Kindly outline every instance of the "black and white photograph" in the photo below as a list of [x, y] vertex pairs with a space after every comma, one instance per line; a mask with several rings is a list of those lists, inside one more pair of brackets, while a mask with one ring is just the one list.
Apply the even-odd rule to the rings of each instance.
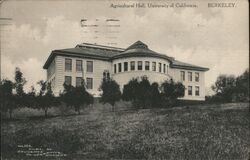
[[0, 0], [0, 88], [1, 134], [1, 159], [6, 160], [60, 160], [109, 160], [202, 160], [250, 160], [250, 119], [249, 96], [249, 4], [248, 0], [111, 0]]

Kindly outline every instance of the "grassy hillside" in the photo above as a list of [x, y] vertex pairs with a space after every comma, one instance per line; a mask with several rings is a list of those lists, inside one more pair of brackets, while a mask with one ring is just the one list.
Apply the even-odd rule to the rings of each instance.
[[[82, 115], [60, 116], [45, 119], [41, 118], [29, 120], [27, 119], [12, 121], [2, 121], [2, 151], [4, 157], [21, 158], [19, 157], [27, 158], [24, 153], [16, 153], [25, 150], [25, 144], [35, 147], [42, 148], [43, 152], [47, 152], [46, 148], [53, 151], [59, 151], [66, 154], [64, 158], [67, 159], [74, 157], [76, 159], [179, 159], [248, 159], [250, 152], [250, 148], [249, 104], [244, 103], [240, 104], [233, 104], [197, 106], [186, 106], [167, 109], [150, 109], [117, 111], [113, 113], [106, 109], [108, 106], [100, 106], [96, 105], [85, 110]], [[29, 158], [34, 159], [56, 158], [43, 155]]]

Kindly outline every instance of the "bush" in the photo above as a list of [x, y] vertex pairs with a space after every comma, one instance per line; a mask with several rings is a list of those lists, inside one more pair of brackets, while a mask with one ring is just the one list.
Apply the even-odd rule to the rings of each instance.
[[134, 79], [131, 79], [126, 85], [125, 84], [123, 88], [122, 99], [126, 101], [135, 101], [133, 100], [137, 99], [138, 94], [137, 94], [139, 86], [139, 82], [138, 79], [132, 78]]
[[111, 79], [103, 79], [102, 83], [100, 87], [100, 89], [102, 92], [100, 102], [105, 103], [103, 104], [108, 103], [112, 106], [112, 111], [114, 111], [114, 108], [115, 102], [119, 101], [121, 98], [121, 93], [120, 88], [116, 81], [115, 81]]
[[207, 97], [208, 102], [218, 103], [225, 102], [245, 102], [249, 101], [249, 69], [247, 69], [243, 74], [237, 77], [236, 77], [233, 75], [219, 75], [214, 85], [212, 85], [213, 92], [214, 90], [216, 94], [213, 96]]
[[80, 86], [73, 87], [75, 86], [69, 85], [68, 86], [65, 82], [64, 85], [64, 90], [62, 94], [60, 96], [61, 101], [65, 103], [68, 107], [74, 107], [75, 111], [78, 112], [79, 115], [80, 113], [81, 108], [85, 107], [90, 104], [93, 104], [93, 96], [89, 93], [87, 91], [83, 82]]
[[166, 106], [176, 106], [178, 104], [178, 100], [176, 100], [180, 97], [183, 97], [185, 92], [185, 87], [182, 83], [178, 82], [179, 83], [174, 82], [172, 79], [169, 81], [164, 81], [166, 82], [162, 83], [161, 87], [162, 91], [162, 97], [163, 105]]
[[149, 108], [156, 107], [160, 105], [160, 99], [159, 86], [157, 82], [150, 84], [150, 83], [147, 77], [143, 76], [139, 82], [138, 79], [133, 79], [128, 82], [124, 87], [123, 90], [123, 94], [122, 96], [123, 100], [128, 101], [132, 101], [133, 106], [136, 108]]

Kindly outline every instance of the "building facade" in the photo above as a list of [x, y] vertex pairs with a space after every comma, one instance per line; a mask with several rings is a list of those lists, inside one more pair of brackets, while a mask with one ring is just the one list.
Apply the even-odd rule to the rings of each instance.
[[185, 96], [181, 99], [190, 100], [205, 100], [205, 73], [209, 69], [202, 67], [178, 61], [173, 58], [166, 55], [158, 53], [149, 49], [148, 46], [140, 41], [137, 41], [126, 49], [92, 44], [84, 43], [78, 45], [74, 48], [65, 49], [52, 51], [52, 52], [42, 68], [47, 69], [47, 82], [51, 83], [54, 94], [57, 96], [63, 91], [63, 84], [66, 83], [75, 86], [81, 85], [83, 79], [87, 89], [93, 96], [98, 97], [101, 93], [99, 89], [102, 81], [103, 77], [108, 76], [115, 80], [119, 84], [122, 91], [124, 85], [128, 83], [133, 78], [139, 78], [146, 75], [151, 83], [156, 82], [160, 84], [166, 80], [172, 79], [176, 82], [181, 82], [185, 87]]

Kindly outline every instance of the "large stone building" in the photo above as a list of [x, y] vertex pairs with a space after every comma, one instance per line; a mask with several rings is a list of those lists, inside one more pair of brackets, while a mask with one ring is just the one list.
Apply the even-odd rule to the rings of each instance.
[[173, 58], [166, 55], [158, 53], [149, 49], [148, 46], [140, 41], [137, 41], [126, 49], [92, 44], [84, 43], [78, 45], [74, 48], [65, 49], [52, 51], [43, 68], [47, 70], [47, 81], [51, 82], [53, 91], [55, 95], [59, 95], [63, 90], [63, 83], [71, 84], [74, 86], [80, 85], [83, 78], [84, 79], [87, 90], [96, 97], [100, 96], [99, 88], [104, 76], [109, 76], [117, 82], [120, 86], [121, 90], [126, 83], [133, 78], [147, 76], [150, 82], [156, 82], [161, 83], [172, 78], [175, 81], [182, 82], [186, 87], [184, 99], [189, 100], [205, 100], [205, 72], [209, 69], [198, 66], [178, 61]]

